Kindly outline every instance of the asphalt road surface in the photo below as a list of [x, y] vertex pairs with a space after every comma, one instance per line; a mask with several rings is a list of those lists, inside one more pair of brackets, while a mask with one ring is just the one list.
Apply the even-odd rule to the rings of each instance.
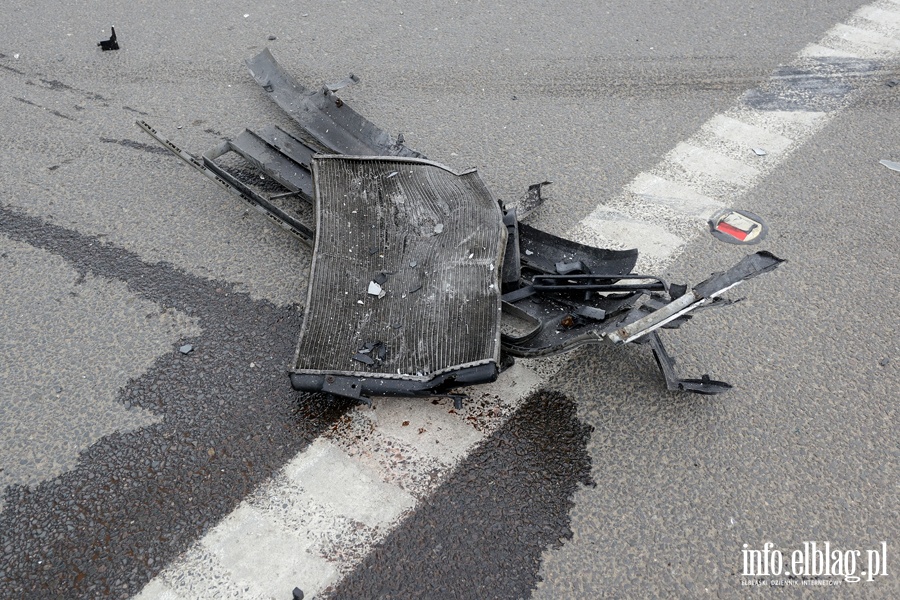
[[[900, 161], [900, 2], [748, 2], [464, 3], [135, 3], [97, 7], [45, 1], [5, 7], [0, 36], [0, 598], [286, 598], [297, 585], [310, 597], [359, 598], [731, 598], [748, 596], [897, 598], [900, 594], [900, 442], [898, 416], [897, 201], [900, 175], [878, 161]], [[647, 346], [584, 348], [556, 361], [524, 361], [457, 411], [446, 400], [379, 401], [371, 408], [291, 391], [287, 376], [301, 322], [311, 252], [159, 147], [133, 124], [145, 119], [187, 149], [200, 153], [251, 126], [292, 124], [257, 86], [242, 63], [266, 47], [300, 80], [312, 86], [356, 73], [363, 82], [339, 93], [356, 110], [433, 159], [458, 169], [476, 166], [496, 197], [513, 203], [531, 183], [551, 179], [550, 196], [529, 224], [583, 241], [642, 248], [642, 267], [676, 281], [698, 282], [755, 249], [768, 249], [788, 262], [730, 294], [747, 299], [719, 311], [706, 311], [665, 339], [684, 375], [723, 378], [736, 388], [713, 398], [666, 391]], [[770, 231], [760, 246], [726, 245], [705, 232], [704, 211], [720, 205], [762, 215]], [[120, 50], [100, 51], [115, 25]], [[827, 541], [830, 571], [814, 570]]]

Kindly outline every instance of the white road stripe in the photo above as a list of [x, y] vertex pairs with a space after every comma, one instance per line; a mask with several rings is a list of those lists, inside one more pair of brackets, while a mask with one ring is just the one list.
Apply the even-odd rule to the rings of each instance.
[[825, 40], [836, 39], [848, 45], [851, 50], [862, 58], [884, 59], [900, 50], [900, 39], [887, 36], [877, 32], [849, 25], [839, 24], [830, 31], [831, 37]]
[[892, 29], [896, 29], [900, 28], [900, 12], [896, 12], [892, 10], [887, 10], [873, 6], [865, 6], [858, 10], [855, 15], [879, 25], [888, 27]]
[[206, 600], [211, 597], [235, 597], [251, 599], [285, 598], [295, 586], [302, 588], [309, 599], [348, 572], [415, 507], [416, 502], [438, 486], [476, 445], [502, 425], [544, 378], [524, 365], [518, 363], [503, 373], [496, 383], [474, 388], [462, 410], [455, 411], [450, 400], [442, 400], [436, 405], [421, 399], [376, 401], [374, 407], [358, 407], [348, 413], [331, 432], [297, 455], [273, 480], [255, 492], [175, 563], [167, 568], [134, 598], [142, 600]]
[[732, 159], [706, 147], [700, 147], [690, 143], [681, 142], [668, 154], [667, 159], [679, 165], [688, 171], [707, 176], [732, 184], [745, 187], [754, 181], [759, 174], [759, 170], [741, 161]]
[[725, 204], [708, 196], [702, 194], [691, 188], [668, 179], [649, 173], [640, 173], [625, 189], [638, 196], [645, 202], [663, 205], [691, 216], [705, 219], [711, 214], [726, 208]]
[[714, 116], [700, 130], [707, 130], [717, 137], [739, 145], [746, 151], [755, 148], [764, 148], [770, 155], [785, 152], [795, 141], [778, 133], [774, 133], [765, 128], [747, 123], [734, 117], [723, 114]]
[[[420, 400], [390, 400], [352, 410], [331, 431], [300, 454], [275, 479], [254, 494], [145, 588], [138, 599], [285, 598], [297, 584], [310, 599], [352, 569], [422, 498], [441, 484], [472, 448], [506, 421], [529, 392], [551, 377], [564, 362], [558, 359], [547, 361], [521, 361], [492, 385], [473, 388], [464, 409], [454, 412], [445, 401], [436, 405]], [[678, 145], [657, 166], [637, 176], [619, 195], [584, 218], [567, 236], [582, 243], [619, 248], [636, 246], [642, 254], [638, 269], [659, 273], [688, 242], [706, 229], [706, 219], [724, 206], [730, 206], [826, 124], [837, 112], [755, 110], [740, 101], [735, 107], [709, 120], [696, 134]], [[811, 58], [841, 57], [884, 58], [900, 53], [900, 13], [882, 8], [900, 6], [900, 0], [885, 0], [859, 10], [847, 24], [840, 24], [798, 54], [798, 65]], [[772, 76], [783, 85], [790, 85], [790, 78]], [[767, 150], [763, 157], [751, 151], [757, 147]], [[860, 25], [862, 19], [872, 24], [871, 29]]]

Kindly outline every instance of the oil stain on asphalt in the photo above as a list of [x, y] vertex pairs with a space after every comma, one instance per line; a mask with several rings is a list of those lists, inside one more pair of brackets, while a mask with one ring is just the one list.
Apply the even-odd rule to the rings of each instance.
[[[76, 469], [33, 487], [13, 486], [4, 490], [5, 509], [0, 515], [0, 586], [8, 597], [127, 598], [138, 592], [174, 558], [237, 506], [238, 502], [335, 423], [353, 404], [319, 395], [298, 394], [289, 387], [285, 370], [292, 360], [301, 318], [296, 307], [279, 307], [236, 291], [230, 284], [193, 277], [165, 263], [148, 265], [133, 253], [11, 209], [0, 207], [0, 234], [62, 256], [80, 273], [124, 281], [133, 293], [194, 318], [204, 332], [199, 337], [179, 341], [152, 369], [120, 391], [119, 400], [127, 407], [140, 407], [164, 418], [160, 422], [138, 430], [108, 435], [82, 454]], [[571, 537], [568, 514], [578, 485], [592, 485], [587, 444], [591, 429], [577, 420], [575, 403], [558, 393], [539, 392], [530, 397], [516, 414], [472, 453], [449, 478], [331, 593], [334, 598], [432, 596], [502, 598], [527, 596], [537, 582], [541, 553]], [[193, 347], [187, 354], [178, 350], [187, 344]]]
[[383, 598], [528, 598], [538, 579], [541, 556], [546, 548], [558, 546], [572, 536], [568, 521], [572, 498], [579, 485], [593, 485], [587, 444], [592, 428], [578, 421], [575, 402], [558, 393], [540, 391], [528, 398], [516, 414], [467, 457], [444, 484], [418, 506], [415, 512], [374, 549], [358, 567], [326, 595], [332, 599]]
[[[81, 455], [77, 469], [33, 487], [13, 486], [5, 490], [5, 509], [0, 515], [0, 584], [6, 597], [63, 595], [67, 598], [128, 597], [141, 589], [168, 562], [236, 506], [247, 493], [266, 480], [341, 416], [352, 404], [293, 392], [284, 369], [292, 360], [301, 318], [295, 307], [278, 307], [234, 290], [230, 284], [192, 277], [166, 264], [148, 265], [130, 252], [0, 206], [0, 233], [64, 257], [78, 272], [125, 281], [131, 291], [162, 306], [174, 308], [198, 320], [203, 335], [174, 345], [171, 353], [159, 358], [152, 369], [120, 391], [119, 400], [126, 406], [137, 406], [163, 417], [162, 422], [138, 430], [108, 435]], [[182, 354], [177, 348], [186, 342], [195, 346], [191, 354]]]

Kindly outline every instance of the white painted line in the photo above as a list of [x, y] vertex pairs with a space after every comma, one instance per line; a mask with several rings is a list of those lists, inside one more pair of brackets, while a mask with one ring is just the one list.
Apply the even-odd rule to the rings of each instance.
[[415, 500], [400, 488], [384, 482], [372, 471], [352, 460], [337, 447], [328, 441], [319, 438], [285, 467], [285, 474], [300, 485], [309, 499], [338, 513], [372, 527], [387, 524], [399, 518], [402, 513], [415, 505]]
[[665, 178], [649, 173], [640, 173], [625, 189], [636, 195], [645, 202], [663, 205], [693, 217], [706, 219], [716, 212], [726, 207], [723, 203], [700, 193], [689, 187]]
[[642, 273], [657, 272], [665, 261], [684, 245], [685, 240], [654, 223], [621, 219], [610, 219], [603, 211], [595, 211], [574, 228], [568, 232], [567, 237], [587, 245], [612, 248], [637, 248], [639, 252], [638, 263], [635, 270]]
[[205, 549], [215, 556], [220, 565], [229, 573], [232, 580], [252, 594], [265, 598], [284, 598], [300, 582], [318, 581], [320, 586], [336, 578], [337, 572], [333, 566], [322, 558], [305, 551], [311, 543], [295, 531], [287, 530], [252, 507], [243, 504], [203, 538], [202, 543]]
[[800, 57], [819, 58], [827, 58], [831, 57], [836, 58], [860, 58], [859, 54], [854, 53], [843, 49], [838, 49], [818, 44], [810, 44], [803, 49], [799, 55]]
[[671, 161], [690, 171], [703, 174], [725, 182], [740, 186], [746, 186], [755, 181], [759, 174], [759, 170], [745, 163], [723, 155], [709, 148], [701, 147], [689, 143], [681, 142], [669, 154], [667, 158]]
[[884, 35], [880, 33], [844, 24], [839, 24], [833, 28], [831, 32], [840, 39], [849, 43], [853, 47], [860, 49], [860, 55], [865, 58], [884, 58], [900, 51], [900, 39]]
[[733, 117], [722, 114], [714, 117], [703, 126], [701, 130], [708, 130], [714, 135], [728, 141], [740, 145], [749, 150], [755, 147], [764, 148], [768, 153], [773, 154], [785, 152], [793, 144], [793, 140], [778, 133], [774, 133], [762, 127], [750, 124]]
[[874, 23], [894, 29], [900, 28], [900, 12], [891, 11], [869, 5], [871, 6], [865, 6], [858, 10], [855, 15]]
[[[470, 450], [503, 424], [522, 402], [544, 380], [526, 365], [516, 364], [501, 375], [497, 382], [473, 388], [463, 409], [453, 410], [449, 399], [435, 405], [422, 399], [376, 401], [374, 408], [361, 406], [350, 411], [332, 434], [319, 438], [284, 467], [278, 476], [245, 499], [241, 505], [152, 581], [135, 598], [139, 600], [186, 600], [226, 597], [240, 589], [236, 597], [256, 599], [287, 598], [296, 585], [311, 599], [350, 570], [413, 509], [418, 501], [443, 481]], [[428, 475], [427, 485], [421, 485], [421, 475]], [[342, 448], [351, 448], [352, 456]]]

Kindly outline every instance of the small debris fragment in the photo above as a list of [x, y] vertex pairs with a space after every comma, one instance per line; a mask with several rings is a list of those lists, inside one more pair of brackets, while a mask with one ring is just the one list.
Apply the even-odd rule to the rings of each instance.
[[443, 230], [444, 226], [440, 223], [434, 226], [434, 233], [436, 234], [440, 234]]
[[534, 254], [534, 252], [526, 249], [525, 252], [526, 255], [530, 256]]
[[394, 177], [399, 174], [398, 173], [397, 171], [392, 171], [394, 172], [389, 173], [386, 178], [389, 179]]
[[387, 276], [384, 272], [380, 273], [374, 277], [373, 281], [379, 285], [383, 285], [386, 281], [387, 280]]
[[[100, 41], [97, 45], [100, 47], [102, 51], [118, 50], [119, 46], [117, 42], [117, 38], [116, 33], [114, 27], [111, 27], [111, 35], [109, 39]], [[18, 54], [16, 54], [14, 58], [18, 58]]]
[[414, 260], [410, 262], [409, 265], [411, 268], [415, 268], [417, 265], [418, 264], [417, 261]]
[[251, 15], [247, 14], [244, 14], [243, 17], [245, 18], [247, 18]]
[[375, 365], [375, 360], [367, 354], [358, 353], [352, 357], [353, 360], [369, 365]]
[[894, 87], [900, 84], [900, 81], [896, 80], [897, 79], [893, 79], [888, 81], [887, 81], [886, 85], [889, 87]]
[[403, 427], [409, 426], [410, 422], [408, 421], [403, 421], [402, 424]]
[[185, 344], [180, 347], [179, 350], [182, 354], [188, 354], [193, 351], [194, 347], [190, 344]]
[[765, 149], [761, 148], [753, 148], [753, 152], [758, 156], [766, 156], [768, 153]]
[[370, 281], [368, 288], [368, 294], [370, 295], [379, 296], [383, 291], [381, 285], [374, 281]]
[[884, 357], [886, 358], [882, 358], [879, 362], [879, 365], [883, 367], [887, 366], [890, 362], [890, 360], [888, 357]]
[[212, 458], [215, 456], [215, 452], [214, 448], [209, 448], [207, 451], [208, 456], [211, 458]]
[[299, 587], [295, 587], [292, 592], [293, 600], [303, 600], [304, 598], [304, 593]]
[[274, 41], [278, 38], [274, 35], [269, 35], [267, 39], [270, 41]]
[[900, 172], [900, 163], [894, 161], [886, 160], [880, 160], [879, 162], [886, 167], [894, 171]]

